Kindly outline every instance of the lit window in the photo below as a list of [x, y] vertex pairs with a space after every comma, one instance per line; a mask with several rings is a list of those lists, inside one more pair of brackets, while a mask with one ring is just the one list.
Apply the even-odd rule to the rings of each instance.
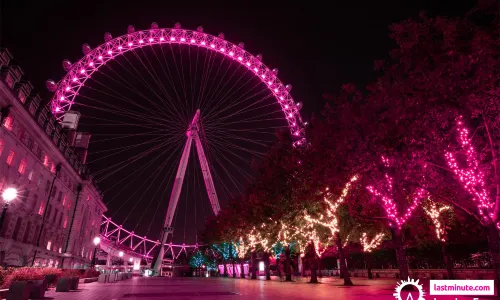
[[[62, 249], [61, 246], [58, 250], [59, 253], [62, 253]], [[58, 264], [58, 261], [57, 262]]]
[[67, 214], [64, 218], [63, 228], [66, 228], [67, 226], [68, 217]]
[[48, 241], [47, 246], [47, 250], [51, 250], [51, 241]]
[[13, 121], [12, 117], [8, 116], [10, 117], [5, 118], [3, 126], [9, 130], [12, 130], [13, 125]]
[[27, 164], [26, 160], [22, 159], [20, 163], [18, 168], [18, 172], [21, 174], [24, 174], [26, 169]]
[[43, 162], [44, 165], [48, 167], [49, 165], [49, 159], [47, 155], [44, 155]]
[[40, 205], [38, 213], [39, 215], [43, 215], [45, 207], [45, 203], [43, 200]]
[[72, 201], [68, 201], [68, 210], [70, 208], [72, 203], [70, 202]]
[[67, 198], [67, 194], [65, 194], [63, 200], [62, 205], [64, 206], [66, 204]]
[[52, 162], [51, 168], [51, 172], [54, 173], [56, 172], [55, 164], [53, 163]]
[[7, 157], [6, 162], [9, 166], [12, 165], [13, 159], [14, 161], [15, 153], [15, 152], [11, 150], [10, 149], [9, 155]]
[[34, 174], [34, 172], [32, 169], [29, 173], [28, 178], [29, 181], [33, 181], [32, 180]]
[[4, 146], [4, 141], [2, 140], [0, 140], [0, 156], [2, 154]]

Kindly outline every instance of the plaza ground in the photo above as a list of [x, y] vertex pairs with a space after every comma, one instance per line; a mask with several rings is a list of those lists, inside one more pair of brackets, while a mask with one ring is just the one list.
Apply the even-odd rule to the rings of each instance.
[[349, 287], [344, 287], [341, 280], [337, 278], [325, 278], [321, 284], [308, 284], [299, 279], [299, 282], [280, 282], [276, 280], [271, 281], [227, 278], [157, 278], [135, 277], [130, 279], [113, 283], [98, 283], [80, 284], [80, 290], [67, 293], [57, 293], [52, 290], [46, 293], [46, 297], [58, 300], [115, 300], [122, 299], [126, 300], [167, 299], [252, 299], [334, 299], [342, 300], [347, 299], [361, 300], [363, 299], [394, 300], [393, 294], [396, 280], [378, 280], [370, 281], [362, 279], [354, 280], [359, 286]]

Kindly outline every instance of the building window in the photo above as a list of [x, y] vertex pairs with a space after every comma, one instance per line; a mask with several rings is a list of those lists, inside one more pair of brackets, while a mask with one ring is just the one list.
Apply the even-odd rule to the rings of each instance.
[[45, 208], [45, 201], [42, 201], [40, 204], [39, 210], [38, 213], [39, 215], [43, 215]]
[[51, 169], [50, 169], [52, 173], [56, 173], [56, 168], [54, 163], [51, 164]]
[[51, 215], [52, 210], [52, 206], [53, 205], [49, 204], [46, 212], [47, 220], [49, 220]]
[[29, 235], [32, 225], [30, 221], [28, 221], [28, 223], [25, 229], [24, 236], [23, 240], [22, 241], [23, 243], [27, 243], [28, 241]]
[[49, 165], [49, 160], [48, 155], [44, 155], [43, 159], [43, 163], [47, 168]]
[[48, 241], [47, 246], [47, 250], [51, 250], [51, 241]]
[[64, 219], [63, 228], [66, 228], [67, 226], [68, 216], [66, 215], [65, 214]]
[[38, 195], [36, 194], [34, 194], [33, 197], [33, 202], [31, 208], [33, 211], [37, 203], [38, 199]]
[[72, 204], [70, 199], [68, 202], [68, 209], [70, 209]]
[[63, 213], [62, 211], [59, 216], [58, 227], [61, 227], [62, 223]]
[[65, 194], [62, 201], [63, 201], [62, 204], [62, 206], [65, 206], [67, 199], [67, 194]]
[[32, 138], [29, 136], [28, 135], [27, 142], [27, 146], [30, 151], [33, 150], [34, 143]]
[[15, 153], [15, 152], [11, 150], [10, 151], [7, 157], [6, 162], [9, 166], [12, 165], [13, 159], [14, 161]]
[[20, 174], [24, 174], [27, 166], [27, 163], [25, 159], [22, 159], [20, 163], [18, 169], [18, 171]]
[[0, 177], [0, 191], [4, 189], [3, 188], [5, 184], [6, 180], [5, 176], [4, 175], [1, 179]]
[[49, 180], [46, 181], [45, 192], [48, 193], [50, 188], [50, 184], [51, 184]]
[[57, 197], [57, 202], [60, 203], [62, 199], [62, 191], [59, 191], [58, 198]]
[[22, 222], [22, 218], [20, 217], [18, 217], [15, 225], [12, 237], [12, 239], [17, 241], [18, 240], [18, 236], [19, 232]]
[[0, 139], [0, 156], [2, 154], [4, 146], [4, 141]]
[[55, 198], [57, 192], [57, 188], [55, 185], [52, 190], [51, 197]]
[[31, 181], [32, 181], [34, 173], [34, 172], [35, 171], [31, 170], [28, 175], [28, 180]]
[[22, 200], [25, 201], [28, 199], [30, 191], [27, 189], [24, 190], [24, 196], [23, 194]]
[[56, 224], [56, 220], [59, 213], [57, 209], [56, 208], [53, 218], [52, 223], [55, 224]]
[[12, 130], [13, 126], [13, 118], [11, 116], [7, 116], [9, 117], [5, 118], [3, 126], [7, 129], [10, 130]]
[[17, 133], [18, 139], [24, 143], [25, 130], [22, 128], [18, 128]]

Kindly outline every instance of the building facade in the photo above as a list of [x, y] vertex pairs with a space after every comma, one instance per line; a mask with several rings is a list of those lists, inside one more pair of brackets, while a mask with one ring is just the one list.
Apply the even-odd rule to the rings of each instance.
[[[71, 268], [83, 268], [90, 265], [94, 249], [93, 238], [99, 235], [102, 215], [106, 210], [101, 193], [93, 182], [85, 165], [86, 149], [75, 148], [75, 138], [77, 134], [75, 128], [70, 130], [63, 128], [54, 118], [46, 105], [42, 106], [40, 96], [35, 92], [30, 82], [23, 80], [23, 73], [19, 66], [12, 64], [12, 57], [8, 50], [0, 50], [0, 105], [1, 111], [0, 146], [0, 195], [6, 188], [13, 187], [19, 191], [17, 197], [9, 203], [6, 215], [0, 233], [0, 264], [12, 266], [43, 266]], [[4, 205], [1, 195], [0, 202]]]

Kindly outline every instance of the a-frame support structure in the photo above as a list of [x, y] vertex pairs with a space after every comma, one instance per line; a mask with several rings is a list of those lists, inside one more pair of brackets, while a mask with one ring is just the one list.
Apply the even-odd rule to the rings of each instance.
[[219, 214], [220, 208], [215, 188], [209, 167], [199, 135], [199, 126], [200, 110], [198, 109], [187, 131], [187, 139], [179, 165], [175, 179], [163, 228], [159, 253], [157, 258], [152, 267], [155, 275], [158, 276], [161, 274], [162, 261], [165, 254], [165, 246], [168, 236], [173, 233], [172, 223], [181, 191], [189, 158], [192, 142], [194, 140], [204, 179], [205, 185], [212, 208], [215, 215]]

